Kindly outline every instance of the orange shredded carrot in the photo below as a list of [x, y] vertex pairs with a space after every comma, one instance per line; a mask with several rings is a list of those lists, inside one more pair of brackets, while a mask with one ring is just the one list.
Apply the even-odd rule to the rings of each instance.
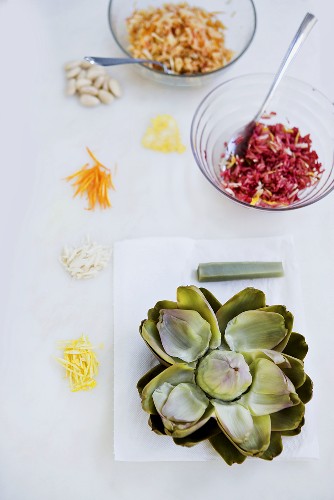
[[111, 189], [115, 190], [110, 169], [103, 165], [96, 157], [91, 150], [87, 146], [86, 150], [93, 161], [93, 166], [89, 167], [89, 163], [86, 163], [82, 168], [64, 179], [69, 182], [73, 180], [72, 185], [75, 188], [74, 197], [78, 195], [87, 197], [88, 203], [87, 210], [93, 210], [97, 203], [103, 208], [111, 207], [108, 190]]

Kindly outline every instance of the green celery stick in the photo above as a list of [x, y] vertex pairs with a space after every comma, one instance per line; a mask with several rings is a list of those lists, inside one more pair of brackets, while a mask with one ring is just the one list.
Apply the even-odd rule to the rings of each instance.
[[208, 263], [200, 263], [197, 270], [198, 282], [221, 281], [248, 279], [252, 279], [272, 277], [282, 277], [284, 273], [282, 262], [212, 262]]

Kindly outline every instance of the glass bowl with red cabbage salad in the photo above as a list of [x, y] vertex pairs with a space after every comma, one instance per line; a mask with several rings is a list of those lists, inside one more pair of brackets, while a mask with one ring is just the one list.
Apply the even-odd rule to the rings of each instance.
[[235, 78], [227, 81], [217, 87], [204, 98], [194, 116], [191, 129], [191, 141], [193, 154], [200, 169], [209, 182], [224, 195], [235, 202], [255, 209], [276, 211], [289, 210], [307, 206], [321, 199], [334, 189], [334, 106], [327, 97], [309, 84], [290, 77], [285, 77], [282, 81], [269, 105], [270, 109], [259, 119], [247, 144], [247, 148], [242, 155], [229, 155], [226, 149], [228, 141], [243, 127], [252, 120], [260, 106], [273, 78], [271, 74], [254, 74]]

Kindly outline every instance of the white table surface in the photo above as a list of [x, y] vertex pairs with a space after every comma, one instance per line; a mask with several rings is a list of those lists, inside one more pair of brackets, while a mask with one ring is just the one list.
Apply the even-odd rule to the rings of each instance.
[[[232, 499], [245, 498], [330, 500], [334, 498], [333, 420], [334, 406], [332, 394], [334, 338], [332, 330], [333, 301], [334, 194], [309, 208], [275, 215], [244, 209], [225, 200], [201, 175], [192, 158], [188, 137], [191, 118], [200, 101], [223, 77], [201, 89], [178, 89], [159, 86], [141, 78], [130, 66], [112, 70], [124, 89], [124, 97], [111, 106], [88, 109], [80, 107], [76, 99], [64, 97], [63, 63], [87, 54], [120, 54], [109, 33], [106, 17], [107, 0], [0, 0], [1, 106], [1, 254], [2, 258], [0, 364], [1, 385], [0, 438], [0, 500], [129, 499], [135, 498], [168, 500], [181, 497], [196, 500], [209, 496]], [[222, 462], [134, 463], [113, 461], [113, 391], [112, 266], [91, 282], [71, 282], [56, 260], [63, 245], [77, 243], [87, 233], [101, 243], [110, 244], [121, 239], [154, 236], [209, 238], [293, 235], [299, 259], [311, 362], [317, 368], [313, 375], [315, 390], [313, 404], [317, 409], [320, 460], [314, 461], [267, 462], [250, 460], [239, 466], [228, 467]], [[254, 71], [274, 71], [300, 19], [300, 13], [311, 4], [305, 0], [257, 0], [259, 26], [253, 45], [227, 77]], [[334, 4], [329, 0], [317, 0], [312, 8], [320, 21], [288, 73], [310, 82], [334, 100], [333, 30]], [[92, 148], [101, 160], [109, 164], [118, 163], [112, 211], [91, 213], [83, 210], [84, 203], [71, 198], [72, 190], [62, 179], [86, 161], [85, 145]], [[56, 361], [56, 340], [78, 337], [83, 331], [105, 347], [98, 353], [101, 366], [97, 387], [90, 393], [70, 394]], [[178, 120], [187, 149], [185, 155], [161, 155], [141, 148], [140, 139], [150, 118], [166, 111]], [[286, 8], [286, 18], [273, 15], [276, 8]], [[72, 326], [75, 318], [77, 331]]]

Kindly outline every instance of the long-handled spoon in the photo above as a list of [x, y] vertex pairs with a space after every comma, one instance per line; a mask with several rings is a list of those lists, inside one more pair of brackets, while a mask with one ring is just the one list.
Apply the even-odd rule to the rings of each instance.
[[168, 69], [166, 65], [163, 63], [153, 60], [134, 58], [109, 58], [99, 57], [87, 56], [83, 58], [92, 64], [95, 64], [103, 66], [110, 66], [127, 64], [144, 63], [148, 63], [160, 66], [166, 74], [174, 74], [174, 72]]
[[288, 66], [307, 37], [313, 27], [317, 21], [316, 17], [312, 13], [307, 13], [304, 18], [293, 39], [281, 63], [268, 92], [259, 110], [251, 122], [237, 131], [229, 141], [226, 147], [224, 158], [227, 160], [232, 156], [244, 156], [248, 142], [253, 132], [255, 126], [265, 111]]

